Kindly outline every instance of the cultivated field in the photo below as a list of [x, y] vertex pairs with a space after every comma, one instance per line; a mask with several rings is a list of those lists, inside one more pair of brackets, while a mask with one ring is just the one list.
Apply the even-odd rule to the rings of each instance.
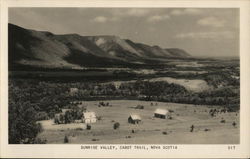
[[[50, 128], [54, 126], [49, 123], [49, 129], [47, 124], [42, 124], [44, 128], [44, 131], [38, 135], [38, 137], [47, 139], [47, 143], [63, 143], [66, 134], [69, 138], [69, 143], [71, 144], [75, 143], [82, 144], [223, 144], [235, 144], [239, 143], [239, 113], [237, 112], [218, 113], [214, 118], [209, 115], [209, 110], [212, 108], [220, 109], [220, 107], [204, 106], [199, 106], [184, 104], [157, 102], [131, 100], [113, 100], [109, 101], [104, 101], [113, 106], [109, 107], [98, 107], [99, 101], [84, 101], [83, 105], [87, 106], [87, 110], [96, 112], [96, 114], [102, 118], [95, 123], [91, 124], [91, 130], [85, 130], [85, 124], [82, 124], [83, 131], [73, 126], [73, 128], [65, 127], [62, 129]], [[173, 119], [159, 119], [153, 117], [153, 113], [156, 108], [164, 108], [175, 111], [170, 114]], [[135, 113], [141, 116], [142, 120], [140, 124], [133, 125], [128, 123], [128, 118], [131, 113]], [[120, 128], [116, 130], [113, 129], [113, 125], [116, 121], [120, 123]], [[144, 106], [144, 109], [138, 109], [132, 108], [140, 104]], [[190, 132], [191, 125], [194, 125], [194, 131]], [[236, 128], [231, 124], [236, 121]], [[223, 118], [226, 123], [220, 123]], [[135, 133], [131, 133], [133, 129]]]

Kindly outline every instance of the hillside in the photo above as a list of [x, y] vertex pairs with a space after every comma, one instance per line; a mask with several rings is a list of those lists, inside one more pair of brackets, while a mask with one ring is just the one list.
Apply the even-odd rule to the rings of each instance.
[[134, 42], [128, 39], [122, 39], [116, 36], [82, 36], [75, 34], [56, 35], [49, 32], [30, 30], [11, 24], [9, 24], [9, 63], [10, 69], [16, 69], [17, 67], [26, 66], [46, 68], [79, 68], [93, 66], [98, 67], [127, 65], [135, 63], [145, 63], [149, 62], [151, 58], [187, 58], [191, 56], [182, 49], [174, 48], [167, 49], [157, 46], [151, 46], [144, 44]]

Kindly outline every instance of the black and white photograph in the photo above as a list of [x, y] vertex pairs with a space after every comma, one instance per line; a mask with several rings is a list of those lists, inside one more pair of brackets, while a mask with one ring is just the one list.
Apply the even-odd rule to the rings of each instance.
[[63, 0], [0, 0], [0, 7], [0, 157], [7, 158], [250, 158], [250, 128], [249, 123], [250, 105], [250, 71], [250, 44], [250, 0], [159, 0], [155, 1], [149, 0]]
[[8, 12], [8, 144], [15, 144], [240, 144], [240, 49], [239, 32], [240, 12], [239, 8], [143, 8], [96, 8], [80, 7], [76, 8], [27, 7], [9, 7]]

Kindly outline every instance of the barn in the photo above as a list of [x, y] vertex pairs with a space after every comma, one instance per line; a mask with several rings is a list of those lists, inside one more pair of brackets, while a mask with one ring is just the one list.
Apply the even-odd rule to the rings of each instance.
[[159, 118], [166, 119], [167, 113], [168, 115], [168, 110], [164, 109], [157, 108], [159, 109], [156, 109], [154, 113], [154, 117]]
[[135, 124], [139, 124], [140, 121], [141, 123], [141, 117], [139, 115], [135, 114], [131, 114], [128, 118], [128, 123]]
[[83, 115], [83, 121], [86, 123], [94, 123], [98, 120], [97, 119], [95, 112], [84, 112]]

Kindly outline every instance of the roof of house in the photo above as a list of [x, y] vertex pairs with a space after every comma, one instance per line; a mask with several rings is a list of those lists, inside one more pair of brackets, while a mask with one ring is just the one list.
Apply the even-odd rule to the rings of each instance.
[[84, 112], [83, 115], [84, 118], [96, 118], [96, 116], [95, 112]]
[[65, 111], [70, 111], [72, 109], [62, 109], [62, 114], [65, 114], [67, 112]]
[[139, 115], [135, 114], [131, 114], [130, 116], [132, 120], [141, 120], [141, 117]]
[[163, 109], [157, 108], [159, 109], [156, 109], [154, 113], [156, 114], [167, 115], [168, 111], [167, 109]]

